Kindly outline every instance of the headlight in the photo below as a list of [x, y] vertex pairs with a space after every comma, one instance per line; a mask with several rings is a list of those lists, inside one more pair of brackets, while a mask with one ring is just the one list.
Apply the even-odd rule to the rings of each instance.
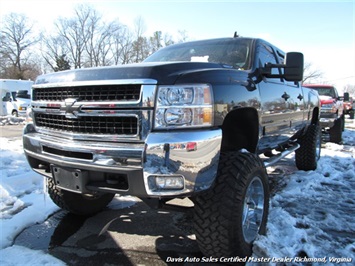
[[193, 85], [185, 85], [163, 86], [158, 86], [155, 120], [155, 128], [161, 128], [190, 127], [205, 127], [213, 125], [213, 120], [212, 90], [210, 86], [206, 84], [195, 84]]
[[32, 122], [33, 120], [33, 114], [32, 109], [30, 106], [28, 109], [27, 107], [26, 114], [26, 122]]

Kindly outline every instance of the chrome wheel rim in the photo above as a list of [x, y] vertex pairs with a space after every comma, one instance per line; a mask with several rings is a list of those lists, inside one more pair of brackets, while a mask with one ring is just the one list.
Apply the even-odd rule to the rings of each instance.
[[264, 210], [264, 188], [260, 177], [254, 177], [250, 183], [247, 188], [243, 206], [242, 226], [243, 230], [243, 235], [246, 242], [250, 243], [255, 240], [258, 234], [261, 224], [263, 216]]

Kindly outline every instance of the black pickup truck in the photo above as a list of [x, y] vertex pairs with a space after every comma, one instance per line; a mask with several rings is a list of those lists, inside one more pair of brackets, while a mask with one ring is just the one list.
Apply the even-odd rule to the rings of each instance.
[[207, 256], [246, 256], [251, 254], [252, 243], [260, 232], [265, 234], [269, 202], [268, 178], [266, 168], [294, 151], [296, 164], [299, 169], [312, 170], [316, 168], [320, 153], [319, 100], [318, 93], [300, 85], [303, 74], [303, 54], [295, 52], [286, 54], [266, 41], [259, 39], [235, 37], [190, 42], [168, 46], [151, 55], [143, 63], [109, 67], [71, 70], [39, 76], [33, 86], [32, 105], [33, 123], [26, 124], [23, 137], [24, 150], [29, 163], [35, 171], [47, 177], [47, 187], [49, 195], [58, 206], [75, 214], [90, 215], [100, 211], [111, 201], [115, 194], [137, 196], [150, 206], [158, 208], [168, 206], [171, 199], [189, 197], [194, 204], [194, 223], [196, 238], [202, 252]]

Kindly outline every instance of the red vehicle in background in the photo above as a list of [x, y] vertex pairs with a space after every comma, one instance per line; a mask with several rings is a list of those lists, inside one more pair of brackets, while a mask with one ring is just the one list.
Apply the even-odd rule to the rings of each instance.
[[345, 91], [344, 96], [345, 97], [341, 97], [343, 101], [344, 110], [344, 114], [348, 114], [350, 117], [350, 119], [354, 119], [354, 115], [355, 103], [353, 97], [350, 97], [349, 93]]
[[186, 150], [189, 151], [196, 151], [197, 149], [197, 143], [195, 142], [188, 142], [186, 146]]
[[336, 143], [340, 143], [342, 140], [342, 132], [344, 129], [345, 124], [344, 113], [344, 105], [342, 100], [338, 93], [337, 89], [333, 85], [308, 84], [304, 84], [303, 87], [311, 88], [318, 91], [319, 96], [321, 104], [320, 124], [323, 131], [329, 132], [330, 141]]

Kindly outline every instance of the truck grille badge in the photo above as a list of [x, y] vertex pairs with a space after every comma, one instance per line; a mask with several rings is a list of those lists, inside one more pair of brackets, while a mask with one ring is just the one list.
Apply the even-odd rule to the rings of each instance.
[[61, 111], [65, 111], [65, 116], [68, 118], [72, 118], [70, 119], [77, 118], [77, 114], [80, 112], [81, 106], [82, 105], [76, 104], [78, 99], [71, 98], [67, 98], [66, 100], [65, 98], [64, 106], [61, 106], [60, 109]]

